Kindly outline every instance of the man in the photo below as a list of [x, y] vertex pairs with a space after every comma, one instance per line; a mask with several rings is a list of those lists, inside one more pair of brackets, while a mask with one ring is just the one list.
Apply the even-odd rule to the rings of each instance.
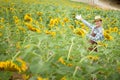
[[88, 22], [81, 17], [81, 15], [77, 15], [76, 18], [76, 19], [80, 20], [91, 29], [91, 33], [87, 35], [88, 37], [89, 39], [90, 37], [90, 41], [88, 41], [92, 44], [90, 45], [95, 45], [88, 48], [91, 52], [93, 49], [96, 53], [97, 51], [97, 46], [96, 48], [97, 42], [98, 41], [100, 41], [104, 39], [103, 32], [102, 24], [102, 20], [100, 16], [95, 16], [95, 21], [94, 19], [95, 25], [93, 25]]

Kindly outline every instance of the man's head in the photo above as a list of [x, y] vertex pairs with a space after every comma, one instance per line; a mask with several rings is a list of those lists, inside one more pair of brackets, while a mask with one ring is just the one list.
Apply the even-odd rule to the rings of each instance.
[[100, 16], [95, 16], [95, 20], [94, 20], [96, 27], [101, 27], [102, 25], [102, 20]]

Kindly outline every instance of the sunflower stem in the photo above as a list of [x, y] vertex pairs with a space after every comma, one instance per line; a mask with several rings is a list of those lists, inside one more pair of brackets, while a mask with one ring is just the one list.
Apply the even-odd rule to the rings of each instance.
[[16, 57], [20, 54], [20, 51], [19, 51], [15, 54], [16, 55], [12, 57], [12, 63], [14, 61]]
[[76, 66], [76, 67], [74, 71], [73, 76], [74, 78], [76, 74], [78, 69], [79, 69], [79, 66]]
[[71, 51], [72, 50], [73, 42], [74, 39], [72, 38], [71, 42], [72, 42], [70, 47], [69, 50], [67, 58], [67, 60], [69, 60]]

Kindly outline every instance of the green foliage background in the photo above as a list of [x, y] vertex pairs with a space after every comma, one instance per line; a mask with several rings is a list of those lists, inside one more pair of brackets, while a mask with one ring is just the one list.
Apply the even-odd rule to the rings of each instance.
[[[0, 26], [1, 26], [5, 27], [0, 29], [0, 33], [2, 33], [2, 36], [0, 36], [0, 60], [2, 61], [11, 60], [15, 61], [15, 58], [20, 57], [27, 62], [29, 66], [29, 70], [25, 73], [28, 74], [33, 74], [33, 75], [30, 80], [35, 80], [37, 76], [42, 76], [43, 78], [47, 78], [50, 80], [59, 80], [63, 77], [65, 76], [67, 80], [92, 80], [96, 79], [101, 80], [119, 80], [120, 76], [120, 37], [120, 15], [120, 11], [109, 10], [105, 10], [82, 3], [74, 2], [67, 0], [14, 0], [0, 0], [0, 20], [1, 18]], [[114, 38], [114, 40], [110, 41], [104, 40], [103, 42], [107, 44], [109, 46], [105, 47], [99, 47], [99, 53], [87, 51], [87, 47], [90, 45], [86, 42], [89, 40], [85, 37], [83, 38], [79, 35], [74, 34], [73, 32], [69, 27], [70, 25], [74, 26], [74, 28], [78, 28], [82, 26], [80, 25], [75, 23], [75, 15], [78, 15], [76, 14], [81, 14], [86, 20], [92, 23], [95, 15], [101, 15], [103, 18], [103, 25], [104, 29], [112, 28], [114, 27], [118, 27], [119, 31], [117, 32], [112, 32], [111, 34]], [[34, 32], [29, 30], [26, 26], [25, 24], [24, 17], [27, 14], [31, 14], [32, 20], [33, 20], [32, 25], [37, 28], [40, 28], [41, 33]], [[59, 17], [60, 21], [60, 22], [52, 28], [49, 28], [49, 25], [50, 19], [54, 19]], [[5, 76], [10, 75], [13, 73], [11, 72], [1, 72], [0, 70], [0, 76], [1, 80], [7, 80], [3, 75]], [[53, 31], [57, 33], [55, 37], [53, 37], [45, 33], [45, 30]], [[100, 58], [99, 59], [95, 61], [87, 58], [89, 55], [93, 56], [97, 56]], [[17, 16], [19, 20], [18, 24], [15, 23], [13, 16]], [[64, 60], [65, 64], [60, 63], [59, 60], [60, 56]], [[22, 26], [25, 30], [25, 32], [21, 31], [18, 27], [18, 26]], [[65, 23], [63, 18], [68, 18], [69, 21]], [[16, 45], [19, 41], [20, 48], [17, 48]], [[37, 11], [42, 13], [42, 15], [37, 15]], [[72, 66], [67, 66], [67, 64], [72, 64]], [[42, 21], [39, 20], [40, 16], [42, 19]], [[4, 18], [4, 22], [3, 23], [2, 18]], [[62, 22], [64, 22], [64, 26], [63, 27]], [[26, 46], [30, 46], [27, 49]]]

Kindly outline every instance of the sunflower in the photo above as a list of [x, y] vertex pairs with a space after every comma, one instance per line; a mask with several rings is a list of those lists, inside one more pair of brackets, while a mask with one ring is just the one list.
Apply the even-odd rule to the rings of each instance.
[[30, 14], [26, 14], [24, 17], [24, 20], [27, 22], [32, 22], [32, 19]]
[[66, 64], [63, 58], [61, 56], [58, 61], [59, 63], [60, 61], [60, 63], [65, 65]]
[[17, 58], [17, 61], [21, 63], [20, 69], [22, 70], [20, 71], [24, 71], [23, 72], [27, 70], [28, 68], [28, 67], [25, 61], [24, 62], [21, 58]]
[[86, 32], [84, 29], [80, 28], [76, 28], [75, 30], [74, 28], [74, 33], [82, 36], [83, 38], [85, 36]]
[[114, 37], [110, 36], [110, 34], [109, 34], [105, 32], [104, 31], [104, 35], [105, 39], [109, 40], [113, 40], [113, 38]]
[[104, 43], [99, 41], [99, 42], [96, 43], [99, 45], [105, 47], [107, 47], [107, 44]]
[[19, 66], [11, 61], [6, 61], [4, 62], [0, 62], [0, 70], [9, 71], [16, 71], [21, 72], [21, 70]]
[[114, 27], [113, 30], [114, 28], [114, 32], [118, 32], [118, 27]]
[[60, 79], [61, 80], [67, 80], [65, 76]]
[[91, 60], [95, 61], [99, 60], [99, 57], [97, 56], [92, 55], [88, 55], [87, 58]]
[[63, 20], [65, 23], [68, 22], [69, 22], [69, 20], [66, 16]]
[[39, 76], [37, 79], [38, 80], [43, 80], [43, 78]]
[[0, 37], [3, 35], [0, 31]]

